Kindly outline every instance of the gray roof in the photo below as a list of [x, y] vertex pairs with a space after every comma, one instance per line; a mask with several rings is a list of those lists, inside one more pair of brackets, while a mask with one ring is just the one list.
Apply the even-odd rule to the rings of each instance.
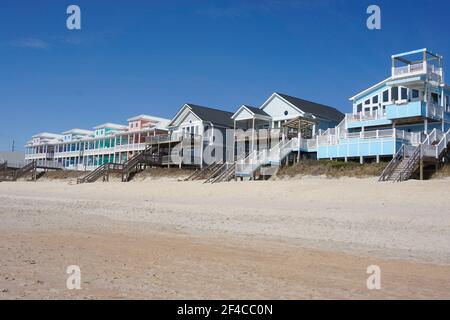
[[314, 116], [334, 121], [339, 122], [346, 116], [343, 113], [336, 109], [335, 108], [316, 103], [298, 98], [283, 94], [277, 93], [280, 96], [304, 112], [313, 114]]
[[248, 105], [244, 105], [245, 107], [255, 114], [260, 115], [266, 116], [270, 117], [265, 111], [259, 108], [253, 107]]
[[210, 122], [217, 125], [233, 128], [233, 122], [231, 118], [233, 114], [232, 112], [225, 111], [217, 109], [201, 106], [193, 104], [187, 103], [187, 105], [191, 108], [194, 113], [204, 121]]

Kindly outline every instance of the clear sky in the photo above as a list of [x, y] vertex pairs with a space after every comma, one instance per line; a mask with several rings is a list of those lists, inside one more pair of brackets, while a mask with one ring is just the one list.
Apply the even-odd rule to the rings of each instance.
[[[170, 118], [187, 102], [234, 111], [243, 103], [259, 106], [275, 91], [333, 106], [344, 112], [350, 112], [351, 105], [347, 98], [390, 75], [390, 54], [426, 47], [445, 56], [450, 55], [450, 0], [399, 0], [395, 1], [335, 0], [302, 0], [206, 1], [66, 0], [2, 0], [0, 7], [0, 150], [11, 149], [12, 139], [21, 150], [31, 135], [44, 131], [59, 133], [75, 127], [87, 129], [104, 122], [124, 123], [128, 117], [143, 113]], [[81, 6], [82, 29], [69, 31], [66, 27], [66, 9], [71, 3]], [[366, 9], [371, 4], [380, 5], [382, 13], [382, 30], [368, 30]]]

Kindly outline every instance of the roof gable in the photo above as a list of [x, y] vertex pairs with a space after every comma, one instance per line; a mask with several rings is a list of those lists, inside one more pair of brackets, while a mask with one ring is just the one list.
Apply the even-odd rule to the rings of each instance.
[[192, 110], [188, 104], [184, 104], [181, 108], [176, 114], [172, 120], [170, 121], [169, 126], [178, 126], [183, 123], [184, 120], [191, 114], [197, 118], [199, 120], [201, 120]]
[[303, 116], [304, 112], [291, 103], [281, 97], [275, 93], [274, 93], [264, 102], [260, 109], [265, 112], [274, 119], [285, 118], [290, 118], [298, 116]]
[[302, 99], [284, 94], [278, 93], [274, 93], [304, 113], [309, 113], [317, 117], [334, 121], [340, 121], [344, 118], [344, 114], [336, 109], [332, 107]]
[[169, 126], [174, 126], [179, 125], [180, 122], [179, 119], [184, 117], [186, 112], [191, 112], [200, 120], [221, 126], [228, 127], [233, 127], [232, 118], [233, 113], [226, 111], [197, 105], [188, 103], [184, 105], [177, 113], [171, 122]]

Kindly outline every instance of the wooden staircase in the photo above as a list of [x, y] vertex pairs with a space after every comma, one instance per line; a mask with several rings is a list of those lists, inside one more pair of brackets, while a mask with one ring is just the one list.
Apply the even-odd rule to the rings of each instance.
[[31, 172], [33, 177], [33, 180], [36, 180], [36, 176], [37, 162], [35, 159], [34, 161], [30, 162], [24, 166], [19, 168], [9, 168], [6, 162], [1, 165], [0, 170], [0, 181], [16, 181], [20, 178]]
[[152, 153], [152, 147], [147, 145], [146, 149], [140, 152], [123, 164], [122, 173], [122, 182], [126, 182], [130, 181], [132, 176], [136, 173], [144, 170], [146, 166], [158, 166], [162, 165], [162, 156]]
[[85, 177], [77, 179], [77, 184], [87, 183], [91, 183], [97, 181], [102, 176], [104, 181], [109, 181], [109, 178], [110, 172], [122, 170], [123, 166], [122, 164], [121, 164], [109, 162], [100, 166], [86, 175]]
[[204, 179], [208, 180], [212, 175], [216, 173], [219, 168], [223, 165], [221, 162], [213, 162], [213, 163], [201, 169], [198, 169], [194, 171], [191, 175], [181, 181], [187, 181], [204, 180]]
[[14, 171], [14, 181], [16, 181], [16, 180], [30, 172], [33, 172], [33, 179], [35, 180], [36, 171], [37, 165], [37, 161], [35, 160], [18, 169]]
[[227, 182], [235, 178], [236, 162], [232, 163], [224, 163], [223, 165], [217, 173], [212, 176], [207, 180], [203, 183], [210, 183]]
[[439, 162], [440, 164], [448, 152], [450, 141], [450, 130], [441, 135], [440, 139], [437, 138], [436, 131], [428, 136], [428, 138], [417, 146], [403, 145], [402, 146], [380, 175], [379, 181], [385, 181], [400, 182], [408, 180], [419, 170], [420, 178], [423, 179], [423, 170], [425, 163], [434, 164], [437, 169]]

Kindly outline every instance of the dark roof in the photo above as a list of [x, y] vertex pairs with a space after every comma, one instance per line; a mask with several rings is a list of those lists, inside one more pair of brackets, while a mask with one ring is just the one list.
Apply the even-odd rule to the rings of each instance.
[[277, 93], [280, 96], [304, 112], [313, 114], [315, 116], [326, 119], [339, 122], [346, 116], [343, 113], [332, 107], [327, 106], [298, 98], [283, 94]]
[[244, 105], [245, 107], [255, 114], [266, 116], [269, 116], [270, 117], [266, 112], [259, 108], [253, 107], [248, 105]]
[[233, 122], [231, 118], [233, 114], [232, 112], [225, 111], [217, 109], [201, 106], [193, 104], [187, 103], [187, 105], [191, 108], [194, 113], [204, 121], [210, 122], [217, 125], [233, 128]]

